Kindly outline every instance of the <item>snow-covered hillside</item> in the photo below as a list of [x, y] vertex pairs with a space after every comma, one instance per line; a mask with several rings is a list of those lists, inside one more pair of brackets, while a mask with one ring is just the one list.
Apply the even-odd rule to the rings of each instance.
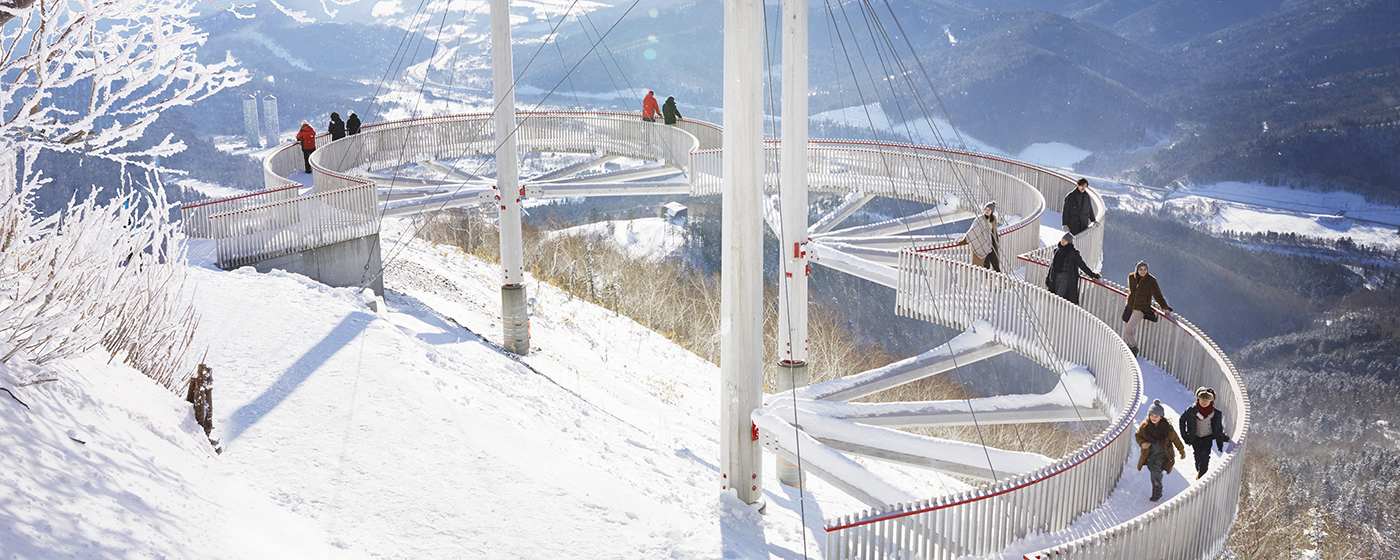
[[[518, 361], [499, 351], [497, 267], [420, 241], [399, 244], [391, 222], [384, 237], [390, 295], [376, 310], [351, 289], [333, 289], [284, 272], [194, 270], [203, 318], [199, 334], [215, 376], [215, 432], [224, 452], [216, 456], [181, 400], [129, 369], [88, 357], [51, 370], [0, 369], [0, 381], [32, 408], [0, 401], [0, 487], [16, 489], [0, 495], [0, 557], [347, 558], [646, 558], [796, 557], [817, 555], [823, 517], [861, 509], [858, 503], [814, 479], [803, 501], [796, 490], [775, 484], [769, 455], [766, 517], [720, 490], [717, 462], [718, 368], [635, 323], [532, 280], [532, 355]], [[871, 463], [871, 468], [913, 494], [928, 495], [961, 485], [931, 473]], [[36, 377], [56, 381], [18, 387]]]
[[606, 221], [590, 223], [566, 228], [550, 234], [553, 235], [569, 235], [602, 237], [634, 258], [662, 259], [678, 252], [685, 244], [683, 219], [677, 220], [655, 217], [630, 220]]

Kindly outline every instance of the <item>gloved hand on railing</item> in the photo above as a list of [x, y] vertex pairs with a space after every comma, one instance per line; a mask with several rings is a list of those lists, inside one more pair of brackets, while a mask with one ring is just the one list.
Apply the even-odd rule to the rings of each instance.
[[1102, 274], [1097, 272], [1092, 274], [1092, 278], [1096, 279], [1102, 279]]

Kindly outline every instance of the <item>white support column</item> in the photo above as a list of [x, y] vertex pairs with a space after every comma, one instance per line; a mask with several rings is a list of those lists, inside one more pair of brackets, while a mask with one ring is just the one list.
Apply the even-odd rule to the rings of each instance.
[[492, 42], [492, 63], [495, 112], [494, 117], [497, 171], [497, 194], [499, 198], [499, 227], [501, 262], [504, 274], [502, 296], [504, 347], [509, 351], [519, 355], [527, 354], [529, 349], [528, 297], [523, 281], [523, 243], [521, 225], [520, 203], [523, 193], [519, 186], [518, 155], [514, 133], [516, 123], [513, 63], [512, 59], [509, 6], [508, 0], [491, 0], [490, 7]]
[[[807, 318], [808, 289], [807, 278], [809, 271], [806, 255], [808, 208], [807, 158], [808, 120], [807, 0], [784, 0], [782, 14], [782, 139], [780, 157], [780, 201], [781, 227], [780, 258], [783, 265], [780, 270], [778, 320], [779, 392], [806, 385], [809, 376], [807, 372], [808, 329]], [[777, 474], [780, 482], [792, 486], [801, 486], [802, 477], [799, 466], [780, 459]]]
[[721, 464], [724, 488], [734, 487], [738, 498], [750, 504], [762, 501], [761, 457], [756, 428], [751, 419], [752, 412], [762, 406], [762, 197], [764, 177], [762, 79], [764, 0], [725, 0], [724, 27], [722, 210], [721, 392]]

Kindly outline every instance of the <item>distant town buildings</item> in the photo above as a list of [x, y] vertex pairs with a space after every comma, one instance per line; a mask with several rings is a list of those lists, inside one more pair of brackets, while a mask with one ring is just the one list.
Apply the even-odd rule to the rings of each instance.
[[257, 148], [261, 146], [261, 138], [258, 114], [258, 104], [257, 93], [247, 95], [243, 101], [246, 141], [249, 147]]

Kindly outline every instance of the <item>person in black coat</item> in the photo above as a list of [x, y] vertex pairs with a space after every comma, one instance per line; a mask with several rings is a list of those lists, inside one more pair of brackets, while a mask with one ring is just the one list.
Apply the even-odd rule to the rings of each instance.
[[331, 112], [330, 121], [327, 128], [332, 141], [340, 139], [346, 136], [346, 125], [337, 112]]
[[1216, 396], [1214, 390], [1207, 387], [1201, 387], [1196, 392], [1197, 402], [1183, 413], [1179, 420], [1180, 434], [1186, 444], [1193, 447], [1198, 480], [1208, 472], [1211, 455], [1210, 448], [1213, 442], [1219, 451], [1223, 451], [1224, 444], [1230, 441], [1230, 437], [1225, 431], [1222, 411], [1214, 406]]
[[1047, 279], [1047, 288], [1061, 297], [1077, 305], [1079, 304], [1079, 273], [1080, 269], [1087, 275], [1096, 279], [1102, 278], [1101, 274], [1094, 272], [1087, 266], [1078, 250], [1073, 245], [1073, 234], [1066, 232], [1061, 239], [1053, 257]]
[[1087, 179], [1080, 178], [1075, 189], [1070, 192], [1065, 198], [1062, 210], [1062, 223], [1064, 230], [1076, 236], [1089, 227], [1094, 221], [1095, 216], [1092, 199], [1087, 191], [1088, 183]]
[[360, 133], [361, 122], [357, 114], [352, 111], [349, 116], [346, 122], [346, 130], [349, 135], [354, 135]]
[[683, 118], [676, 105], [674, 97], [668, 97], [662, 108], [663, 115], [665, 124], [674, 125], [678, 120], [682, 120]]

